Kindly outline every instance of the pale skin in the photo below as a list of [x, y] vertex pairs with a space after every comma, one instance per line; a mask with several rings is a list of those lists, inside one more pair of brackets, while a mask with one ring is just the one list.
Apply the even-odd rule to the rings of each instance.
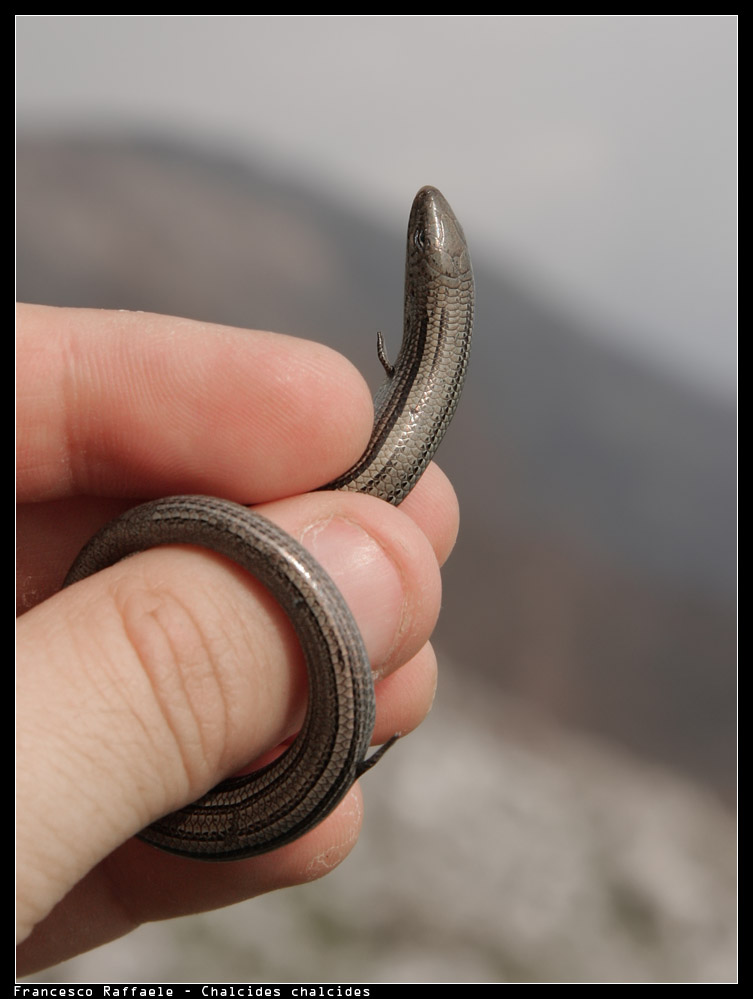
[[355, 844], [363, 815], [359, 784], [329, 817], [298, 841], [270, 854], [230, 864], [207, 864], [166, 855], [133, 838], [144, 825], [185, 804], [293, 736], [305, 711], [306, 677], [289, 623], [265, 592], [248, 574], [213, 553], [189, 547], [153, 549], [59, 593], [62, 577], [79, 548], [100, 525], [145, 498], [201, 492], [252, 504], [312, 550], [343, 592], [359, 624], [378, 680], [375, 744], [416, 727], [429, 711], [436, 684], [436, 662], [428, 640], [440, 607], [439, 569], [454, 544], [458, 521], [456, 498], [447, 478], [433, 464], [400, 509], [365, 495], [311, 491], [347, 469], [366, 447], [373, 418], [370, 393], [359, 373], [343, 358], [318, 344], [268, 333], [245, 331], [158, 315], [20, 306], [18, 331], [18, 641], [17, 918], [19, 975], [43, 968], [129, 932], [142, 923], [207, 910], [322, 876], [342, 861]]

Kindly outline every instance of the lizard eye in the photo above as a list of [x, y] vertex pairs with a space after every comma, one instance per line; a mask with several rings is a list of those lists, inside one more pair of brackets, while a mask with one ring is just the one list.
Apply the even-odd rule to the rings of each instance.
[[423, 229], [417, 228], [414, 233], [413, 238], [414, 244], [419, 251], [424, 251], [426, 244], [426, 239], [425, 234]]

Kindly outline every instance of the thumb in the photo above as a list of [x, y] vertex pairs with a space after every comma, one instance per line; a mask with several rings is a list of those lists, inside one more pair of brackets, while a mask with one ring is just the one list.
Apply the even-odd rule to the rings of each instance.
[[[185, 547], [152, 549], [68, 588], [23, 616], [19, 622], [18, 823], [19, 915], [23, 936], [101, 859], [157, 817], [182, 806], [293, 733], [301, 722], [305, 703], [305, 672], [291, 626], [267, 592], [247, 573], [210, 551]], [[427, 641], [439, 604], [437, 565], [427, 539], [402, 512], [368, 497], [323, 492], [272, 505], [263, 511], [293, 535], [314, 541], [320, 561], [332, 561], [332, 573], [355, 613], [375, 667], [391, 668], [410, 658]]]

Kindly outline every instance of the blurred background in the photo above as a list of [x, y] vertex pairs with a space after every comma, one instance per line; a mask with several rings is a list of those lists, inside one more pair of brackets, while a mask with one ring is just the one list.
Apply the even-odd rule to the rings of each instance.
[[18, 296], [23, 300], [59, 305], [138, 309], [301, 335], [341, 349], [377, 385], [375, 330], [384, 330], [392, 356], [400, 339], [405, 228], [412, 195], [425, 183], [440, 187], [464, 225], [478, 282], [475, 338], [466, 392], [438, 459], [460, 493], [462, 535], [444, 574], [443, 616], [435, 636], [442, 676], [430, 720], [367, 777], [365, 834], [347, 863], [323, 881], [219, 912], [142, 928], [130, 937], [33, 977], [51, 981], [734, 981], [735, 972], [735, 736], [736, 18], [732, 16], [75, 16], [17, 16], [18, 199]]

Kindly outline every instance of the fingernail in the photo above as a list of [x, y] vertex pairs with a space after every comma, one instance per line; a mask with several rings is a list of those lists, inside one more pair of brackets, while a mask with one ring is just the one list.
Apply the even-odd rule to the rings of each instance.
[[344, 597], [356, 619], [375, 674], [387, 663], [400, 635], [403, 620], [404, 590], [401, 575], [397, 566], [378, 542], [357, 524], [340, 517], [334, 517], [314, 523], [304, 531], [301, 540], [332, 578]]

